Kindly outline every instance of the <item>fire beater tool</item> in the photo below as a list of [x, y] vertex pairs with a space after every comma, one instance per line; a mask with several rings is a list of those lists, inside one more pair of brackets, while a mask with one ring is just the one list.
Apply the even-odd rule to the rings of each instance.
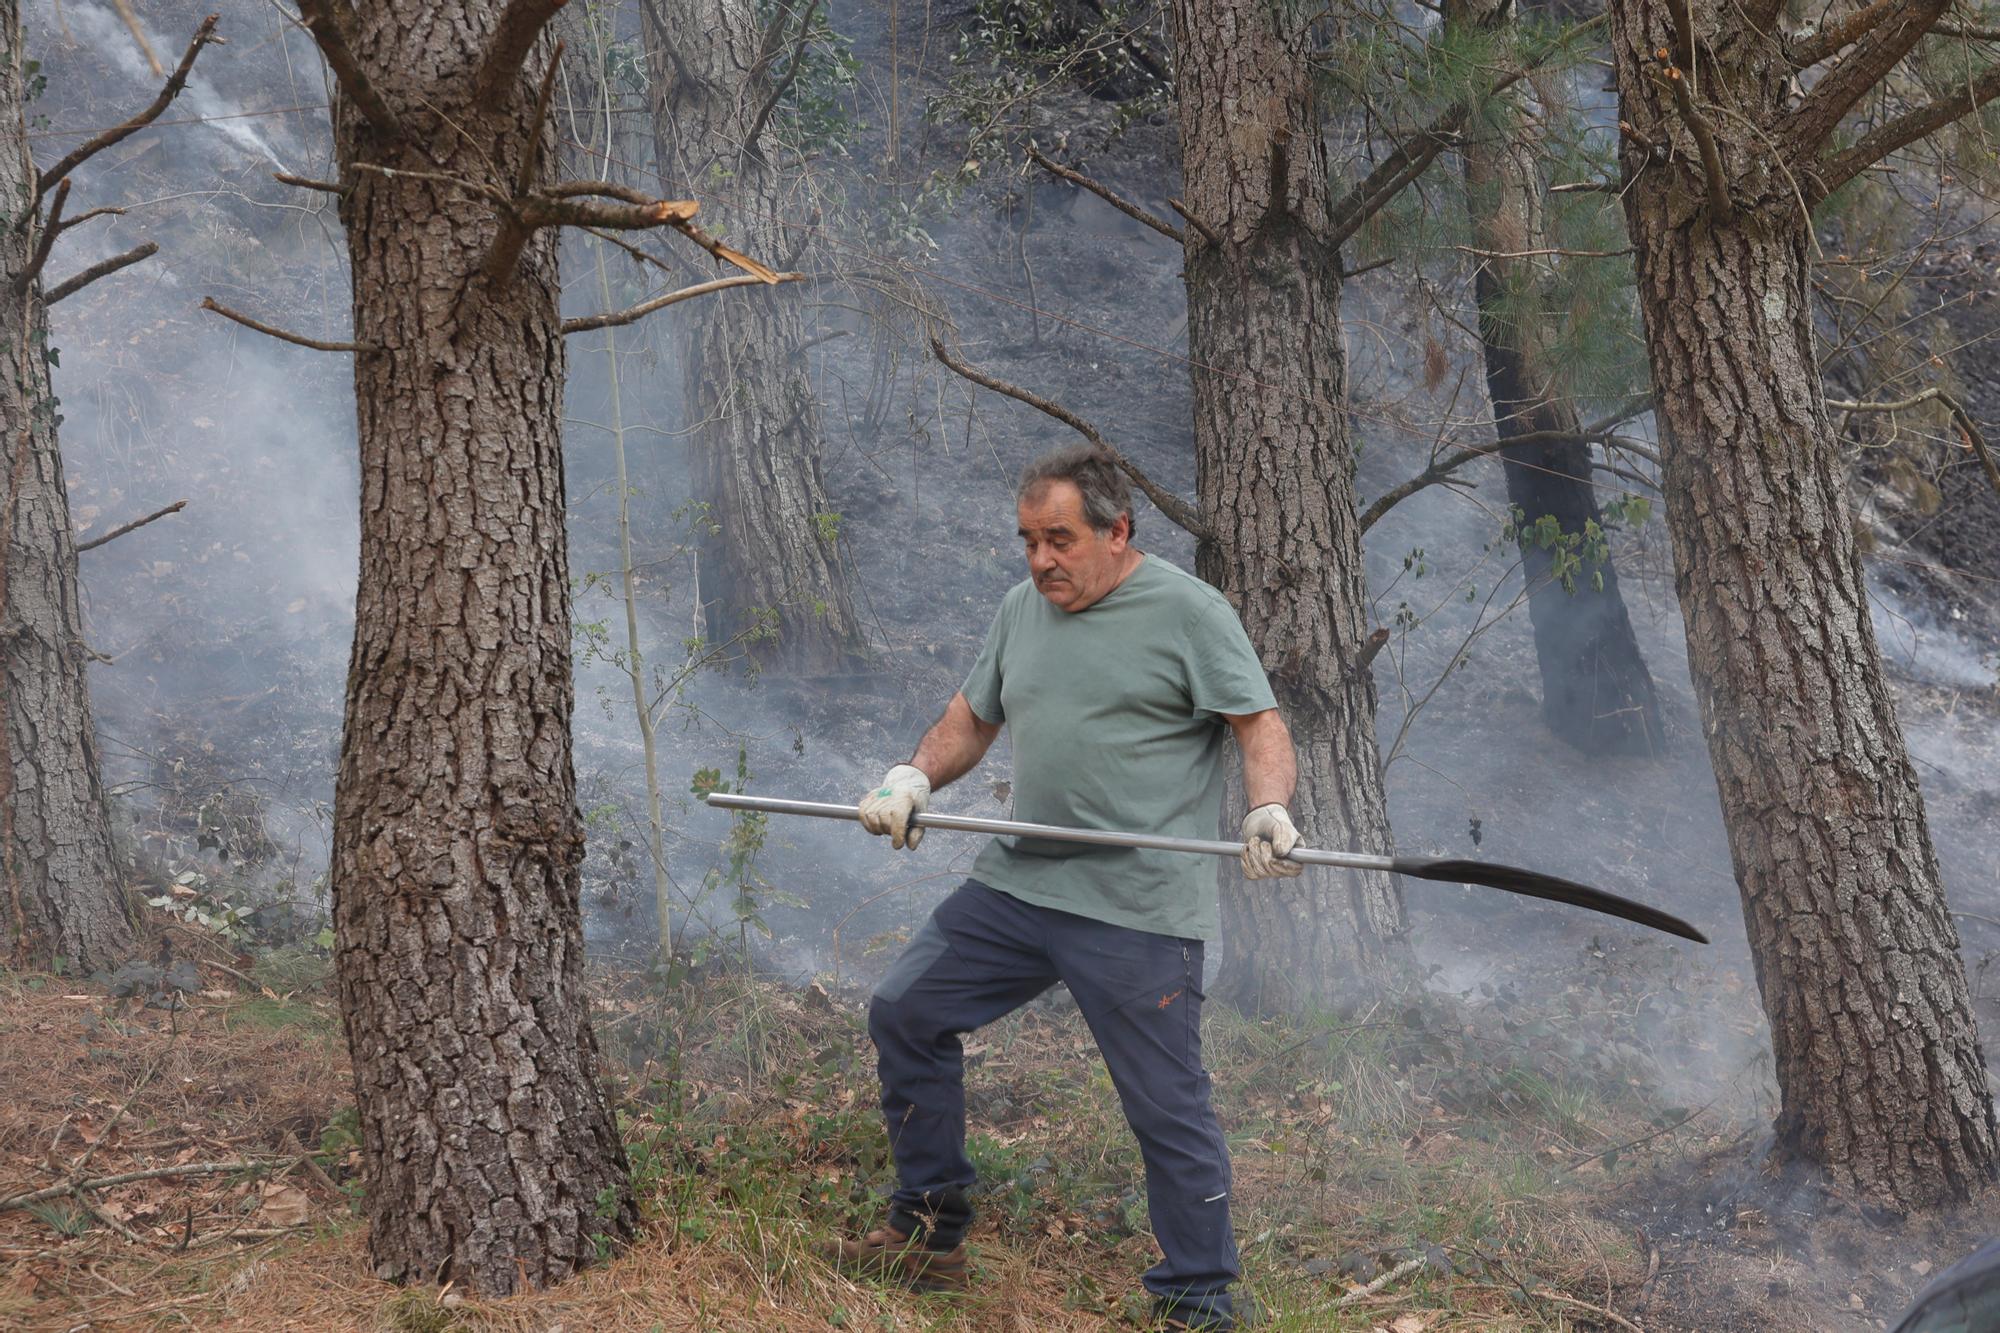
[[[1704, 944], [1710, 941], [1699, 929], [1674, 915], [1587, 885], [1526, 869], [1469, 860], [1379, 856], [1295, 847], [1285, 858], [1303, 864], [1385, 872], [1442, 882], [1481, 886], [1584, 908]], [[926, 812], [911, 816], [914, 827], [1121, 847], [1153, 849], [1235, 858], [1244, 850], [1241, 842], [1172, 837], [1120, 831], [1074, 828], [1006, 820]], [[709, 806], [723, 809], [857, 821], [859, 810], [852, 805], [711, 792], [704, 799]]]

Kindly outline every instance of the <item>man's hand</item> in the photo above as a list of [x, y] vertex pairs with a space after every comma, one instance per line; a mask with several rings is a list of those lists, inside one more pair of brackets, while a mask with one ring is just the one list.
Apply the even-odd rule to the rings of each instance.
[[917, 848], [924, 832], [922, 827], [911, 827], [912, 816], [927, 809], [931, 787], [929, 779], [922, 770], [906, 763], [890, 769], [879, 784], [862, 798], [858, 805], [861, 823], [871, 834], [890, 835], [894, 848]]
[[1254, 880], [1278, 877], [1293, 878], [1303, 873], [1304, 865], [1283, 859], [1298, 843], [1299, 836], [1284, 805], [1274, 803], [1260, 806], [1247, 814], [1240, 829], [1244, 848], [1240, 857], [1245, 879]]

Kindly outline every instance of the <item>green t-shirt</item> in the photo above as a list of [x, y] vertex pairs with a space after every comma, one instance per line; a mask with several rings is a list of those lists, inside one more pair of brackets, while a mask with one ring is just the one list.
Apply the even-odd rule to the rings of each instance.
[[[1233, 609], [1216, 588], [1149, 554], [1122, 584], [1081, 612], [1062, 612], [1025, 581], [1008, 592], [962, 692], [978, 717], [1010, 728], [1014, 762], [1014, 818], [1030, 822], [1207, 838], [1216, 837], [1224, 794], [1224, 714], [1247, 715], [1276, 707], [1264, 671]], [[1210, 939], [1218, 933], [1215, 860], [1185, 853], [1092, 846], [1027, 838], [996, 838], [975, 860], [973, 878], [1025, 901], [1128, 927], [1183, 938]]]

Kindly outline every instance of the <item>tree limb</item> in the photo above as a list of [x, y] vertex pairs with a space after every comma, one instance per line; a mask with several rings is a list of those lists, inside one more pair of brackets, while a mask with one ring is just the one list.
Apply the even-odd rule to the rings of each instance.
[[1176, 213], [1183, 217], [1211, 246], [1219, 244], [1220, 238], [1216, 231], [1197, 216], [1179, 198], [1170, 198], [1169, 203]]
[[61, 232], [66, 232], [100, 216], [115, 215], [123, 216], [126, 212], [125, 208], [114, 206], [102, 206], [88, 210], [84, 213], [63, 221], [60, 227]]
[[1360, 530], [1365, 533], [1398, 503], [1419, 491], [1449, 479], [1460, 467], [1519, 443], [1518, 439], [1496, 439], [1478, 445], [1468, 446], [1436, 460], [1423, 471], [1388, 491], [1371, 503], [1359, 518]]
[[1948, 97], [1939, 98], [1897, 116], [1864, 135], [1851, 146], [1832, 155], [1815, 174], [1815, 204], [1889, 154], [1936, 131], [2000, 96], [2000, 64], [1986, 68], [1977, 78]]
[[163, 78], [166, 72], [158, 56], [144, 32], [128, 0], [112, 0], [113, 5], [148, 64], [154, 78]]
[[[711, 256], [773, 284], [780, 279], [777, 271], [755, 259], [721, 243], [691, 222], [699, 207], [698, 201], [672, 201], [652, 199], [637, 190], [603, 181], [562, 182], [522, 202], [519, 210], [530, 227], [561, 225], [627, 230], [669, 226], [709, 252]], [[620, 201], [616, 204], [599, 203], [590, 196]]]
[[1107, 442], [1093, 425], [1061, 406], [1020, 387], [987, 375], [952, 357], [936, 337], [930, 341], [933, 354], [945, 366], [969, 381], [1022, 402], [1067, 425], [1104, 454], [1129, 477], [1166, 517], [1200, 540], [1213, 540], [1213, 534], [1202, 519], [1196, 506], [1158, 485], [1118, 450]]
[[[803, 68], [803, 58], [810, 35], [811, 22], [819, 0], [810, 0], [799, 22], [790, 60], [784, 76], [771, 91], [753, 119], [746, 133], [743, 146], [745, 151], [762, 155], [757, 145], [768, 121], [797, 80]], [[758, 66], [752, 77], [760, 77], [773, 56], [767, 52], [759, 58]]]
[[345, 0], [298, 0], [303, 25], [314, 39], [332, 71], [340, 88], [356, 105], [379, 134], [391, 141], [402, 140], [404, 132], [399, 116], [376, 87], [351, 48], [352, 17]]
[[1184, 233], [1178, 228], [1132, 203], [1095, 180], [1052, 160], [1031, 144], [1026, 151], [1028, 158], [1047, 171], [1070, 183], [1093, 193], [1119, 211], [1157, 232], [1179, 243], [1185, 244]]
[[26, 294], [43, 269], [55, 240], [62, 230], [61, 215], [72, 185], [67, 176], [58, 183], [47, 214], [43, 221], [35, 246], [24, 266], [13, 278], [13, 286], [16, 294]]
[[379, 347], [351, 342], [334, 342], [314, 339], [285, 331], [263, 323], [218, 303], [211, 297], [204, 297], [200, 308], [213, 312], [253, 330], [282, 341], [322, 351], [349, 352], [380, 351]]
[[541, 138], [555, 78], [567, 44], [558, 39], [540, 84], [522, 164], [517, 181], [517, 194], [526, 195], [532, 191], [540, 165]]
[[1827, 400], [1825, 404], [1829, 409], [1852, 413], [1892, 413], [1913, 408], [1927, 401], [1935, 401], [1944, 407], [1964, 438], [1966, 446], [1978, 456], [1996, 492], [2000, 492], [2000, 466], [1983, 434], [1958, 398], [1933, 385], [1905, 399], [1894, 401], [1875, 401]]
[[[679, 302], [729, 288], [746, 285], [764, 285], [764, 280], [755, 274], [743, 273], [696, 284], [667, 293], [619, 312], [568, 319], [563, 322], [562, 333], [568, 334], [609, 327], [622, 327], [635, 322], [646, 315]], [[802, 281], [807, 274], [793, 272], [778, 275], [778, 282]]]
[[1713, 128], [1695, 105], [1684, 72], [1676, 67], [1667, 69], [1665, 76], [1680, 116], [1687, 124], [1696, 141], [1706, 182], [1712, 220], [1718, 225], [1727, 223], [1734, 215], [1734, 206], [1729, 193], [1727, 180]]
[[503, 92], [505, 83], [519, 73], [528, 54], [546, 26], [564, 5], [565, 0], [510, 0], [496, 26], [474, 83], [475, 96], [483, 103]]
[[182, 499], [142, 517], [122, 525], [90, 541], [77, 543], [75, 549], [79, 554], [99, 547], [161, 518], [181, 511], [188, 504], [188, 500]]
[[1786, 44], [1786, 56], [1795, 69], [1806, 69], [1832, 56], [1861, 39], [1887, 19], [1906, 0], [1873, 0], [1869, 4]]
[[1952, 0], [1891, 0], [1894, 9], [1880, 16], [1851, 53], [1824, 76], [1780, 122], [1777, 138], [1795, 160], [1810, 161], [1818, 157], [1841, 121], [1933, 27]]
[[158, 243], [148, 241], [120, 254], [100, 261], [45, 292], [43, 302], [45, 306], [52, 306], [100, 279], [144, 260], [158, 252]]

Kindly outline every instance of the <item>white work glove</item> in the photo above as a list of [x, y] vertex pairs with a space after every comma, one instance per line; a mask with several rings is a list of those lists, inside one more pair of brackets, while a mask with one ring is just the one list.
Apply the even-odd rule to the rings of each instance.
[[1284, 805], [1273, 803], [1258, 807], [1247, 814], [1241, 826], [1241, 836], [1244, 846], [1241, 856], [1242, 871], [1247, 881], [1278, 877], [1293, 878], [1303, 873], [1304, 865], [1281, 859], [1298, 844], [1299, 836]]
[[922, 827], [911, 827], [912, 816], [927, 809], [931, 787], [927, 776], [919, 769], [907, 763], [890, 768], [879, 785], [862, 798], [858, 805], [861, 823], [871, 834], [890, 835], [894, 848], [916, 849], [924, 833]]

